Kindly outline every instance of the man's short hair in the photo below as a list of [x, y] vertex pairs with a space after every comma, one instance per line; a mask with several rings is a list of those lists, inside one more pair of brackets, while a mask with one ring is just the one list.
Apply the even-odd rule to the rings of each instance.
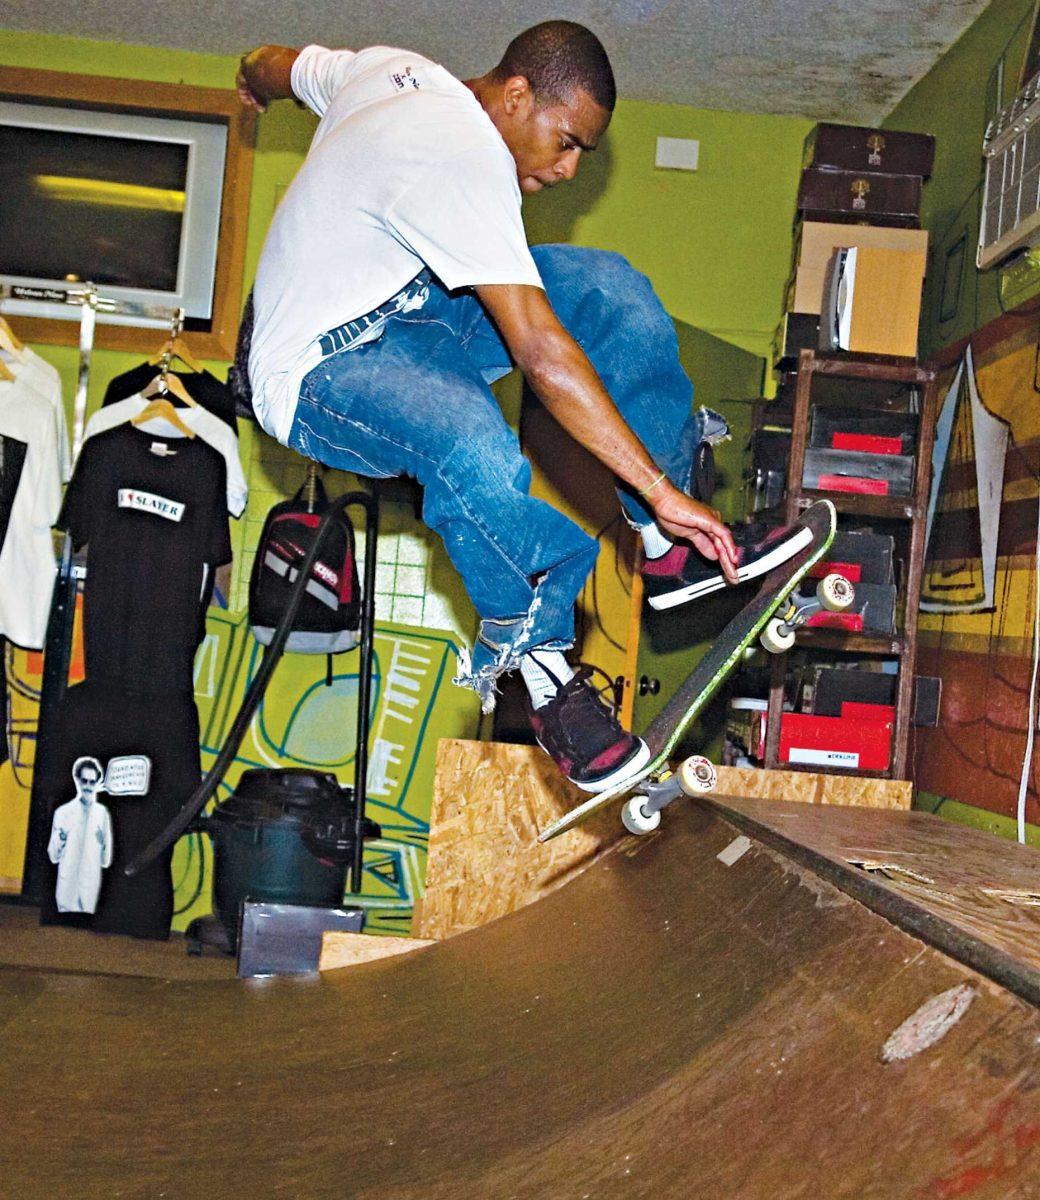
[[596, 35], [583, 25], [568, 20], [552, 20], [535, 25], [517, 36], [509, 44], [500, 63], [490, 74], [499, 82], [517, 76], [526, 77], [538, 104], [555, 104], [565, 101], [577, 90], [583, 90], [603, 109], [612, 113], [616, 100], [616, 88], [613, 72], [605, 49]]

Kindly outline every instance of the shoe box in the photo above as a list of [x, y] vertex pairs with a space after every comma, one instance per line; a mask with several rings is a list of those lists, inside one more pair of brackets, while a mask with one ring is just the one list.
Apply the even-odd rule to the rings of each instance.
[[798, 711], [782, 713], [779, 752], [780, 762], [798, 765], [811, 765], [852, 770], [886, 770], [890, 762], [892, 732], [894, 727], [897, 675], [861, 669], [844, 669], [820, 665], [809, 665], [802, 672], [795, 695]]
[[915, 132], [885, 130], [824, 122], [816, 126], [803, 143], [803, 170], [797, 208], [808, 219], [865, 222], [879, 226], [919, 228], [923, 184], [934, 168], [935, 139], [929, 135]]
[[829, 769], [883, 771], [889, 768], [891, 757], [891, 746], [895, 717], [894, 707], [887, 705], [843, 702], [839, 717], [791, 712], [781, 714], [779, 760], [781, 764], [824, 767]]
[[820, 169], [917, 176], [924, 180], [930, 177], [934, 166], [935, 138], [926, 134], [821, 122], [809, 133], [803, 145], [803, 167], [812, 166]]
[[830, 573], [843, 574], [855, 587], [863, 584], [894, 585], [894, 537], [867, 531], [852, 531], [838, 530], [825, 556], [810, 569], [809, 578], [819, 579]]
[[914, 460], [911, 456], [880, 454], [808, 446], [806, 450], [803, 472], [803, 487], [823, 491], [902, 498], [911, 495], [913, 480]]
[[790, 456], [791, 438], [791, 429], [771, 426], [753, 431], [750, 441], [750, 463], [745, 478], [747, 493], [746, 512], [753, 513], [777, 506], [783, 498], [787, 483], [787, 464]]
[[[889, 767], [895, 710], [892, 706], [850, 702], [845, 702], [836, 717], [794, 712], [782, 712], [778, 753], [780, 764], [817, 766], [835, 769], [884, 771]], [[727, 719], [725, 740], [728, 765], [745, 765], [744, 760], [762, 762], [765, 758], [766, 701], [736, 697], [731, 703]]]
[[919, 229], [922, 194], [922, 180], [920, 176], [873, 173], [809, 167], [803, 171], [796, 206], [803, 219], [843, 223], [853, 223], [865, 220], [876, 226]]
[[806, 449], [803, 486], [823, 490], [901, 497], [911, 495], [915, 459], [911, 452], [916, 444], [917, 416], [911, 413], [862, 412], [845, 408], [839, 409], [816, 405], [812, 411], [809, 444]]
[[841, 669], [820, 665], [812, 665], [805, 668], [801, 674], [798, 693], [798, 707], [801, 712], [820, 716], [841, 717], [844, 704], [874, 705], [895, 709], [897, 676], [886, 672], [857, 669]]
[[798, 312], [785, 312], [774, 336], [772, 350], [773, 367], [781, 371], [796, 371], [800, 352], [804, 349], [815, 349], [819, 348], [820, 330], [820, 318], [818, 313]]
[[853, 247], [908, 252], [912, 271], [902, 284], [919, 303], [927, 264], [928, 246], [928, 232], [923, 230], [881, 227], [874, 225], [845, 224], [829, 220], [820, 221], [804, 220], [795, 241], [793, 273], [788, 285], [785, 307], [789, 312], [809, 314], [818, 318], [824, 309], [826, 285], [836, 251]]
[[818, 404], [812, 408], [809, 444], [813, 447], [864, 452], [876, 454], [912, 456], [916, 445], [918, 426], [917, 413], [862, 410]]

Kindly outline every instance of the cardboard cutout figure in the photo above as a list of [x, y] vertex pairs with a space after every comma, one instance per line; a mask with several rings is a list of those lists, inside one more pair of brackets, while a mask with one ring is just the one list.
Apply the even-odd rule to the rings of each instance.
[[97, 794], [105, 789], [103, 768], [96, 758], [87, 756], [76, 759], [71, 773], [76, 787], [76, 797], [55, 810], [48, 852], [51, 861], [58, 865], [56, 899], [58, 912], [94, 913], [100, 889], [102, 873], [112, 862], [113, 850], [112, 824], [109, 810], [96, 799]]

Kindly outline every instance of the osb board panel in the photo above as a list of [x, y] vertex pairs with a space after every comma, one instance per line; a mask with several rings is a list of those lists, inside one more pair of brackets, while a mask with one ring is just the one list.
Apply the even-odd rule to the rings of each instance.
[[431, 817], [425, 895], [412, 928], [415, 936], [440, 939], [476, 927], [521, 908], [562, 885], [593, 860], [601, 850], [622, 835], [614, 810], [542, 846], [536, 841], [539, 830], [587, 796], [561, 777], [553, 762], [538, 747], [449, 739], [439, 742]]
[[857, 889], [868, 875], [871, 888], [894, 904], [883, 911], [921, 936], [980, 969], [993, 969], [1008, 987], [1001, 970], [1021, 971], [1025, 984], [1024, 994], [1040, 993], [1040, 851], [921, 812], [882, 812], [865, 809], [835, 809], [826, 815], [772, 800], [711, 797], [706, 802], [750, 835], [775, 834], [782, 851], [786, 842], [800, 862], [807, 862], [872, 907], [878, 907]]
[[752, 797], [809, 804], [909, 810], [912, 803], [912, 785], [909, 781], [876, 779], [838, 775], [827, 775], [804, 772], [721, 766], [717, 768], [718, 777], [717, 794], [736, 797]]
[[323, 934], [319, 967], [320, 971], [336, 969], [415, 951], [436, 944], [433, 940], [373, 935], [343, 931], [328, 931]]

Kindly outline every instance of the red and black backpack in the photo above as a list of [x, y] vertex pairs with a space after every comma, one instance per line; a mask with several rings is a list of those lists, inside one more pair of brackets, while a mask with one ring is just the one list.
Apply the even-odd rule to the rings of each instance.
[[[342, 509], [334, 517], [315, 564], [284, 648], [293, 653], [330, 654], [352, 649], [360, 638], [360, 591], [356, 563], [353, 526]], [[287, 608], [291, 588], [298, 575], [298, 567], [308, 553], [329, 503], [320, 479], [309, 479], [292, 499], [277, 504], [269, 511], [260, 537], [249, 586], [249, 618], [253, 634], [261, 644], [268, 645]]]

